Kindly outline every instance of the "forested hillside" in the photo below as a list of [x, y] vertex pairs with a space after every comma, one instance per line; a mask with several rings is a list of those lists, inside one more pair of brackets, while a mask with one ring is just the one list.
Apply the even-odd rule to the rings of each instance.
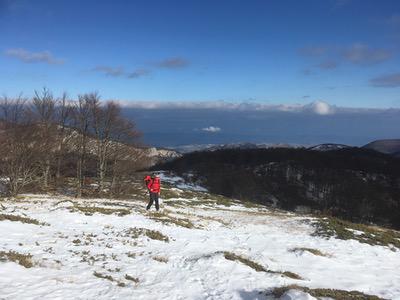
[[276, 206], [284, 209], [308, 212], [316, 211], [358, 222], [372, 222], [400, 229], [400, 160], [394, 157], [366, 149], [352, 148], [324, 152], [301, 149], [276, 148], [274, 149], [231, 149], [190, 153], [179, 159], [157, 166], [158, 169], [172, 170], [187, 178], [200, 183], [207, 187], [211, 192], [238, 199]]

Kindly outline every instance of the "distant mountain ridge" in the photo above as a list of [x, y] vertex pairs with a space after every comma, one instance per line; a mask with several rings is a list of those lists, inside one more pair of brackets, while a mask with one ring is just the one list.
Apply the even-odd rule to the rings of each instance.
[[[168, 148], [169, 150], [183, 154], [198, 151], [213, 151], [225, 149], [259, 149], [282, 148], [302, 148], [315, 151], [332, 151], [350, 148], [362, 148], [376, 151], [382, 153], [391, 155], [396, 157], [400, 157], [400, 139], [384, 139], [382, 140], [377, 140], [360, 147], [337, 143], [324, 143], [310, 146], [297, 144], [277, 143], [239, 143], [217, 144], [201, 144], [185, 145]], [[174, 156], [170, 157], [174, 159]]]
[[363, 148], [370, 149], [383, 153], [393, 155], [399, 157], [400, 157], [400, 139], [385, 139], [381, 140], [377, 140], [367, 144], [367, 145], [363, 146]]
[[214, 151], [224, 149], [258, 149], [281, 148], [296, 148], [305, 147], [302, 145], [282, 143], [248, 143], [239, 143], [217, 144], [201, 144], [185, 145], [168, 148], [183, 154], [198, 151]]

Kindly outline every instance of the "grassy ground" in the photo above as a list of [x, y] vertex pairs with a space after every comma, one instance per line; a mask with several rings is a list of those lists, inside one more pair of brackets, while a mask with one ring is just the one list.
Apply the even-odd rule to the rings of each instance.
[[30, 268], [34, 266], [34, 264], [32, 260], [32, 255], [28, 254], [22, 254], [17, 252], [11, 251], [7, 252], [3, 251], [0, 251], [0, 261], [10, 261], [15, 262], [26, 268]]
[[39, 225], [48, 226], [48, 224], [41, 222], [38, 221], [38, 220], [26, 217], [19, 216], [15, 215], [5, 214], [0, 214], [0, 221], [4, 221], [5, 220], [19, 222], [30, 224]]
[[357, 291], [348, 291], [333, 289], [312, 289], [296, 285], [290, 285], [284, 287], [276, 288], [269, 294], [273, 294], [277, 298], [281, 297], [284, 293], [292, 289], [299, 290], [309, 294], [314, 297], [318, 299], [323, 298], [331, 298], [337, 300], [384, 300], [376, 296], [370, 295], [365, 294]]
[[116, 214], [120, 216], [124, 216], [129, 214], [132, 212], [128, 209], [116, 208], [107, 208], [95, 206], [84, 206], [74, 205], [71, 209], [73, 210], [82, 212], [86, 215], [90, 216], [96, 213], [104, 214], [108, 215], [112, 214]]
[[373, 245], [388, 246], [393, 249], [396, 248], [400, 250], [400, 232], [392, 230], [361, 224], [353, 223], [335, 218], [331, 217], [327, 217], [316, 220], [318, 221], [312, 223], [316, 229], [313, 235], [316, 236], [320, 236], [328, 238], [333, 237], [345, 240], [353, 239], [363, 243]]
[[297, 247], [289, 250], [289, 251], [297, 253], [298, 252], [308, 252], [312, 254], [317, 256], [321, 256], [325, 257], [330, 256], [326, 254], [321, 252], [320, 250], [312, 248], [301, 247]]
[[[163, 186], [161, 198], [166, 200], [162, 212], [150, 213], [145, 211], [143, 201], [147, 201], [148, 197], [143, 186], [138, 183], [130, 188], [129, 201], [119, 201], [104, 199], [77, 199], [58, 201], [55, 206], [64, 202], [71, 202], [68, 210], [91, 216], [97, 214], [125, 216], [134, 211], [139, 212], [149, 219], [167, 225], [172, 225], [190, 229], [205, 229], [201, 225], [216, 221], [227, 227], [231, 224], [214, 216], [201, 215], [200, 210], [207, 211], [217, 209], [227, 214], [234, 212], [241, 215], [267, 219], [272, 215], [284, 218], [291, 218], [296, 215], [276, 210], [265, 211], [260, 205], [249, 203], [240, 203], [244, 206], [239, 212], [235, 206], [240, 202], [225, 197], [201, 192], [179, 189], [167, 184]], [[352, 239], [372, 245], [387, 246], [393, 249], [400, 248], [400, 233], [392, 230], [388, 230], [370, 226], [348, 222], [333, 218], [314, 218], [311, 223], [315, 228], [314, 235], [328, 238], [332, 237], [345, 240]], [[299, 289], [316, 297], [330, 297], [337, 300], [346, 299], [363, 299], [374, 300], [380, 298], [353, 291], [347, 291], [328, 289], [312, 289], [305, 287], [291, 286], [274, 289], [273, 294], [279, 296], [289, 289], [294, 288]], [[258, 272], [264, 272], [299, 280], [304, 280], [301, 276], [289, 271], [277, 271], [271, 270], [259, 263], [241, 255], [226, 251], [227, 252], [214, 252], [200, 257], [205, 258], [219, 255], [230, 261], [247, 266]], [[127, 239], [120, 242], [136, 246], [143, 241], [135, 239], [141, 236], [146, 237], [145, 242], [153, 242], [149, 239], [169, 243], [170, 238], [159, 231], [135, 227], [116, 231], [110, 230], [110, 234], [121, 234]], [[79, 251], [80, 246], [93, 244], [96, 239], [96, 235], [71, 236], [70, 242], [74, 245], [73, 251], [91, 266], [97, 261], [116, 260], [111, 253], [107, 258], [105, 254], [92, 254], [88, 251]], [[110, 281], [121, 287], [131, 284], [139, 284], [139, 278], [121, 272], [118, 277], [111, 268], [100, 272], [94, 271], [93, 276]], [[27, 268], [34, 266], [31, 255], [0, 251], [0, 261], [14, 261]], [[38, 225], [47, 225], [37, 220], [25, 217], [6, 214], [0, 214], [0, 221], [6, 220]], [[317, 256], [330, 257], [329, 253], [324, 253], [317, 249], [304, 247], [295, 247], [287, 250], [294, 253], [307, 252]], [[168, 263], [173, 264], [173, 257], [168, 258], [149, 252], [148, 254], [155, 263]], [[131, 251], [123, 254], [133, 260], [142, 255], [139, 251], [135, 252]], [[102, 242], [105, 248], [112, 248], [112, 242]], [[168, 209], [168, 206], [174, 206], [179, 209]], [[256, 208], [250, 211], [243, 208]], [[185, 210], [188, 206], [195, 209]], [[197, 211], [190, 214], [186, 211]], [[172, 244], [176, 237], [171, 239]], [[167, 245], [160, 242], [158, 245]], [[146, 282], [144, 277], [141, 282]]]
[[146, 236], [151, 239], [156, 240], [167, 242], [169, 242], [169, 237], [164, 235], [160, 232], [159, 231], [151, 230], [143, 228], [129, 228], [126, 232], [126, 234], [130, 237], [135, 239], [142, 235]]
[[159, 262], [166, 263], [168, 262], [168, 258], [161, 256], [154, 256], [153, 259], [154, 260]]
[[137, 284], [138, 282], [139, 284], [139, 278], [131, 276], [127, 274], [126, 273], [124, 278], [127, 280], [132, 281]]
[[265, 272], [273, 274], [278, 274], [289, 278], [298, 280], [302, 280], [303, 278], [297, 274], [287, 271], [282, 272], [269, 270], [256, 262], [242, 256], [235, 254], [231, 252], [223, 252], [225, 259], [233, 261], [238, 261], [243, 264], [244, 264], [257, 271], [258, 272]]
[[178, 218], [171, 215], [165, 212], [161, 213], [156, 212], [158, 213], [152, 213], [149, 218], [157, 222], [160, 222], [167, 225], [170, 224], [174, 224], [174, 225], [182, 227], [191, 229], [196, 227], [189, 219], [185, 218]]

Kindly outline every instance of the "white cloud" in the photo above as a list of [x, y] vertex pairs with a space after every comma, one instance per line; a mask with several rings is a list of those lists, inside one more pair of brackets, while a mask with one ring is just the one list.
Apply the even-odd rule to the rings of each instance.
[[[246, 102], [236, 103], [221, 101], [189, 102], [191, 101], [164, 102], [160, 101], [120, 101], [119, 103], [123, 106], [127, 107], [145, 109], [208, 109], [232, 111], [257, 111], [286, 112], [299, 113], [304, 112], [313, 113], [321, 115], [326, 115], [335, 113], [338, 109], [338, 108], [323, 101], [317, 101], [307, 104], [266, 104], [253, 102], [251, 103]], [[347, 109], [339, 109], [343, 111]]]
[[308, 105], [309, 109], [314, 113], [320, 115], [329, 115], [335, 113], [335, 107], [334, 107], [327, 103], [319, 100], [320, 101], [316, 101]]
[[47, 51], [37, 52], [33, 52], [20, 48], [16, 48], [12, 49], [9, 49], [4, 52], [5, 55], [18, 59], [26, 63], [36, 63], [40, 62], [50, 64], [63, 64], [65, 60], [59, 59], [54, 57], [51, 52]]
[[221, 130], [221, 128], [219, 127], [214, 126], [210, 126], [208, 127], [202, 128], [202, 131], [214, 133], [222, 131]]

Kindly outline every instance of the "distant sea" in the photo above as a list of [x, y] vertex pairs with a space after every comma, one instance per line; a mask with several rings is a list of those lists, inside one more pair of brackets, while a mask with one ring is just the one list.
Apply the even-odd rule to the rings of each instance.
[[136, 123], [137, 127], [142, 133], [142, 141], [145, 145], [160, 147], [174, 147], [186, 145], [245, 143], [259, 143], [309, 145], [314, 145], [324, 143], [338, 143], [353, 146], [362, 146], [374, 140], [400, 137], [400, 111], [394, 110], [363, 112], [342, 112], [329, 115], [320, 115], [306, 112], [254, 111], [206, 109], [158, 109], [124, 108], [123, 113]]

